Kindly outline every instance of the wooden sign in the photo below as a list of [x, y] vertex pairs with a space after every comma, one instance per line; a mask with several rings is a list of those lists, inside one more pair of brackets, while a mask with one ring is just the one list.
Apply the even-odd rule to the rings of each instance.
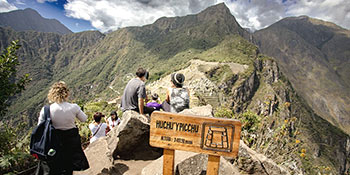
[[236, 157], [238, 153], [241, 129], [241, 122], [237, 120], [229, 119], [207, 117], [193, 116], [172, 113], [158, 112], [152, 112], [150, 126], [150, 146], [159, 147], [172, 150], [181, 150], [202, 153], [217, 156]]

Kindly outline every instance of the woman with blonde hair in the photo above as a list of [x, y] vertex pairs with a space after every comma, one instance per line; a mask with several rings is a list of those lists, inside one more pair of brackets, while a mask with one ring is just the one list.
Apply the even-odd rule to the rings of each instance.
[[[48, 162], [40, 161], [36, 174], [72, 174], [74, 169], [76, 171], [88, 169], [89, 165], [86, 157], [82, 149], [81, 144], [80, 137], [78, 129], [75, 124], [75, 118], [79, 119], [81, 122], [85, 122], [87, 118], [86, 114], [83, 112], [77, 104], [67, 102], [69, 95], [69, 90], [65, 82], [61, 81], [53, 84], [50, 89], [48, 95], [48, 99], [51, 104], [49, 108], [52, 124], [55, 128], [59, 137], [61, 144], [61, 151], [58, 159], [54, 162]], [[44, 110], [43, 107], [40, 113], [39, 120], [38, 124], [45, 121]]]

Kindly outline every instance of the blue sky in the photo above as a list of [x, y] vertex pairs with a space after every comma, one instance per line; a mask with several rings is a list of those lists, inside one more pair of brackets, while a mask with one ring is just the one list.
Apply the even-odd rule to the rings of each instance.
[[90, 21], [79, 19], [78, 19], [71, 17], [67, 17], [65, 11], [64, 6], [67, 2], [67, 0], [58, 0], [55, 2], [50, 2], [46, 1], [42, 3], [37, 2], [37, 0], [8, 0], [8, 3], [15, 5], [18, 9], [32, 8], [39, 12], [42, 17], [52, 19], [56, 19], [58, 20], [67, 27], [74, 32], [77, 32], [89, 30], [96, 30], [96, 28], [92, 27]]
[[272, 24], [285, 17], [306, 15], [312, 17], [335, 23], [345, 28], [350, 29], [350, 0], [166, 0], [72, 0], [0, 0], [0, 12], [4, 12], [17, 9], [32, 8], [38, 11], [44, 18], [54, 18], [58, 20], [74, 32], [89, 30], [97, 30], [104, 32], [116, 30], [123, 27], [132, 26], [140, 26], [152, 23], [159, 18], [164, 16], [168, 17], [181, 16], [198, 13], [208, 7], [216, 4], [224, 2], [230, 10], [242, 27], [258, 30], [267, 27]]

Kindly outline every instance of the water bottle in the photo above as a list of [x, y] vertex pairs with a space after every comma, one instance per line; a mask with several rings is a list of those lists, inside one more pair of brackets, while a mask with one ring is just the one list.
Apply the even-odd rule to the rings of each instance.
[[56, 154], [56, 150], [52, 149], [51, 148], [48, 152], [49, 157], [50, 156], [54, 156]]

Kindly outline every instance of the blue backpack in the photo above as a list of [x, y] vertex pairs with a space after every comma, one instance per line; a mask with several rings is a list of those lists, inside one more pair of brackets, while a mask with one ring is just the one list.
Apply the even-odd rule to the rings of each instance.
[[45, 106], [44, 108], [44, 112], [45, 120], [42, 122], [32, 131], [30, 145], [30, 154], [31, 154], [35, 157], [40, 160], [47, 161], [55, 160], [58, 156], [60, 153], [61, 145], [57, 132], [53, 126], [52, 123], [50, 115], [50, 106]]

